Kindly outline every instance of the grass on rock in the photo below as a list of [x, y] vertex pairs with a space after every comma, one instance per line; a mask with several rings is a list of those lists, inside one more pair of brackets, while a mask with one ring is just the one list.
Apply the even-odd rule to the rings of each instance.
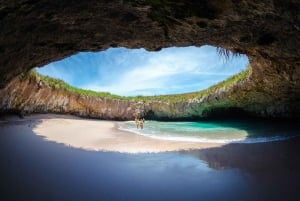
[[249, 65], [245, 70], [217, 84], [212, 86], [207, 89], [201, 91], [181, 94], [166, 95], [146, 96], [121, 96], [109, 93], [110, 92], [98, 92], [90, 90], [87, 90], [75, 87], [68, 84], [62, 80], [39, 74], [35, 69], [30, 70], [27, 74], [23, 74], [20, 78], [28, 78], [36, 82], [42, 79], [44, 86], [49, 87], [56, 89], [63, 90], [80, 95], [90, 97], [95, 97], [113, 99], [125, 100], [142, 101], [146, 102], [151, 101], [160, 101], [172, 103], [187, 101], [191, 99], [198, 98], [211, 94], [217, 90], [221, 88], [226, 87], [227, 90], [234, 86], [237, 82], [245, 80], [248, 78], [252, 71], [251, 67]]

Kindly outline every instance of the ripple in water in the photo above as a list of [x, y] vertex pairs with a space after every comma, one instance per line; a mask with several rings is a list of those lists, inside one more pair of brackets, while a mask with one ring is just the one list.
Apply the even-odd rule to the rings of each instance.
[[121, 123], [118, 127], [122, 130], [133, 132], [140, 135], [161, 139], [178, 141], [197, 142], [220, 143], [255, 143], [285, 140], [299, 135], [298, 129], [292, 129], [290, 125], [282, 125], [278, 126], [278, 123], [251, 121], [232, 121], [209, 121], [201, 122], [170, 122], [148, 121], [145, 122], [145, 126], [143, 130], [137, 129], [134, 121], [129, 121]]

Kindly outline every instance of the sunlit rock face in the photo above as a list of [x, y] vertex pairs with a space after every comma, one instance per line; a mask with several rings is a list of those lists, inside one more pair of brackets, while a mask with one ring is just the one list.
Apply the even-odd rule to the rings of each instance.
[[183, 98], [184, 95], [178, 96], [176, 100], [165, 99], [163, 100], [146, 98], [143, 100], [131, 98], [132, 99], [123, 99], [103, 98], [83, 95], [75, 92], [71, 92], [54, 86], [45, 85], [39, 87], [39, 79], [35, 77], [18, 77], [14, 79], [4, 88], [0, 90], [0, 112], [11, 112], [23, 115], [34, 113], [54, 113], [71, 114], [83, 117], [102, 119], [125, 120], [132, 120], [136, 117], [145, 117], [146, 119], [163, 120], [192, 120], [204, 118], [249, 117], [270, 117], [274, 118], [279, 117], [297, 117], [296, 109], [271, 99], [266, 99], [269, 97], [253, 89], [253, 83], [250, 79], [251, 73], [244, 79], [222, 87], [218, 87], [208, 93], [200, 94], [192, 98]]
[[200, 0], [196, 1], [176, 0], [163, 1], [141, 0], [114, 0], [106, 1], [88, 0], [84, 1], [76, 0], [69, 1], [23, 0], [1, 1], [0, 12], [0, 51], [1, 55], [0, 64], [0, 84], [2, 88], [19, 73], [24, 72], [36, 66], [41, 66], [81, 51], [95, 51], [104, 50], [110, 47], [119, 46], [131, 48], [138, 48], [143, 47], [150, 50], [158, 50], [163, 47], [192, 45], [199, 46], [206, 44], [223, 47], [234, 52], [247, 54], [253, 69], [252, 74], [242, 91], [234, 93], [245, 93], [250, 94], [246, 106], [265, 116], [272, 114], [279, 116], [294, 116], [299, 113], [300, 91], [300, 26], [300, 2], [296, 0], [245, 0]]
[[44, 86], [39, 89], [37, 80], [31, 79], [25, 79], [16, 78], [3, 89], [0, 90], [1, 97], [0, 98], [0, 106], [3, 111], [17, 113], [23, 115], [34, 113], [56, 113], [71, 114], [84, 117], [103, 119], [114, 119], [119, 120], [132, 119], [134, 118], [135, 106], [132, 101], [116, 100], [112, 100], [104, 98], [93, 98], [73, 93], [68, 92], [64, 90]]

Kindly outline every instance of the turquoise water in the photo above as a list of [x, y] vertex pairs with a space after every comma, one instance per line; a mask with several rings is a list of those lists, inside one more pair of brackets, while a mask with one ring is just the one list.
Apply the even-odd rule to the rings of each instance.
[[130, 121], [124, 122], [119, 125], [120, 129], [141, 135], [159, 139], [179, 141], [199, 142], [222, 143], [236, 142], [237, 143], [253, 143], [284, 140], [297, 135], [297, 133], [290, 131], [289, 127], [282, 125], [278, 126], [278, 124], [262, 122], [230, 120], [232, 121], [215, 121], [193, 122], [170, 122], [148, 121], [145, 122], [144, 129], [137, 129], [134, 121]]

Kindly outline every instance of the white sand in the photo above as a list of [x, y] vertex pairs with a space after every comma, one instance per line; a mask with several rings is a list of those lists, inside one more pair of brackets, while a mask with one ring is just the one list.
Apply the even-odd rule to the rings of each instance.
[[221, 146], [225, 144], [220, 144], [193, 142], [185, 142], [164, 140], [156, 139], [128, 132], [122, 131], [117, 128], [118, 122], [83, 119], [71, 116], [63, 115], [54, 115], [49, 114], [45, 115], [34, 115], [29, 117], [25, 117], [25, 119], [36, 122], [33, 128], [33, 131], [36, 135], [44, 137], [45, 140], [53, 141], [58, 143], [62, 143], [67, 146], [89, 150], [104, 151], [114, 151], [128, 153], [162, 152], [165, 151], [177, 151], [181, 150], [200, 149]]

